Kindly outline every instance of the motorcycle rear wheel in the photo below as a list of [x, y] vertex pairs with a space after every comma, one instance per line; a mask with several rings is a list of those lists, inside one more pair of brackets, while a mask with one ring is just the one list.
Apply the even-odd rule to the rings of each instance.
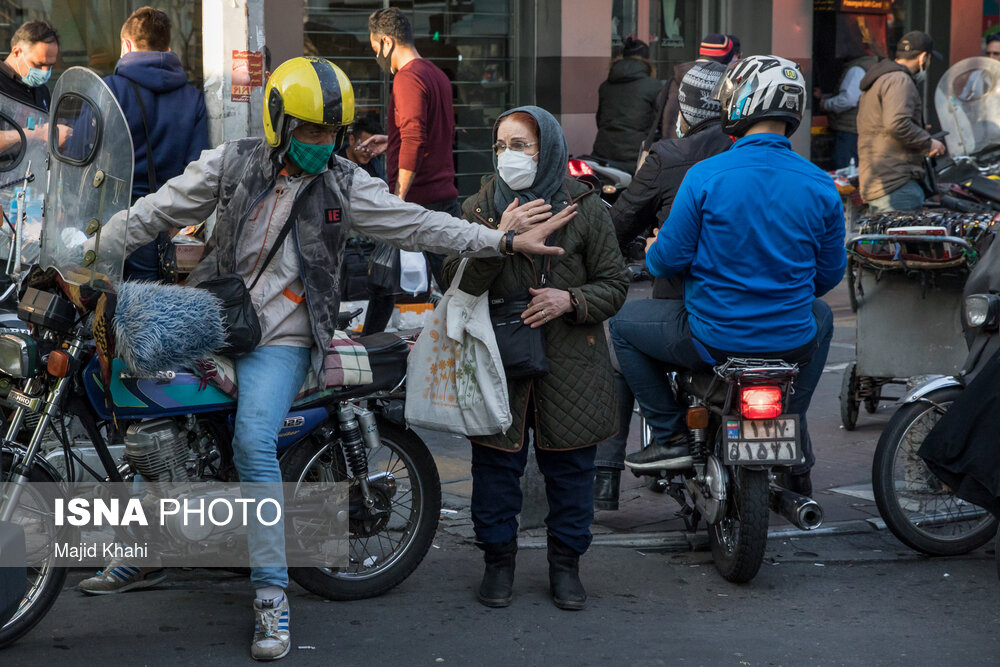
[[[14, 642], [31, 630], [51, 609], [64, 586], [68, 571], [67, 567], [55, 567], [50, 563], [39, 567], [26, 568], [27, 584], [26, 594], [12, 618], [0, 628], [0, 649]], [[54, 483], [59, 481], [39, 466], [34, 466], [28, 480], [33, 483]], [[0, 455], [0, 469], [6, 475], [11, 471], [14, 456], [7, 451]], [[43, 506], [35, 509], [53, 516], [52, 501], [37, 494], [31, 496]], [[15, 522], [19, 518], [15, 513]]]
[[[369, 477], [384, 472], [392, 473], [395, 480], [395, 493], [391, 496], [381, 496], [380, 500], [391, 504], [393, 518], [384, 524], [368, 525], [353, 518], [350, 522], [349, 555], [350, 562], [348, 568], [289, 568], [289, 577], [311, 592], [329, 600], [347, 601], [373, 597], [383, 594], [405, 580], [423, 560], [433, 541], [441, 512], [441, 485], [435, 462], [426, 445], [414, 432], [380, 418], [377, 423], [383, 446], [369, 454]], [[288, 482], [319, 481], [347, 481], [346, 467], [337, 441], [328, 442], [312, 439], [293, 450], [281, 463], [284, 479]], [[352, 482], [351, 494], [359, 493], [357, 485]]]
[[734, 583], [747, 583], [755, 577], [762, 564], [766, 548], [769, 514], [768, 501], [769, 483], [767, 470], [754, 470], [744, 467], [738, 467], [730, 470], [730, 484], [725, 514], [720, 521], [709, 526], [708, 532], [711, 550], [715, 567], [723, 578]]
[[908, 547], [932, 556], [949, 556], [967, 553], [987, 543], [997, 530], [997, 520], [984, 509], [956, 498], [936, 477], [916, 453], [933, 426], [963, 390], [957, 387], [948, 387], [931, 393], [923, 400], [904, 405], [895, 413], [882, 433], [875, 451], [872, 472], [873, 492], [878, 509], [889, 530]]

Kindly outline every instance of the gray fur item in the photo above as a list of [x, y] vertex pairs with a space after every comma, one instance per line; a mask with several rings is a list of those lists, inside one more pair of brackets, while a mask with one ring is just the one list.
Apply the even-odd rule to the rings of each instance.
[[193, 367], [194, 362], [220, 350], [226, 343], [220, 300], [206, 290], [147, 282], [124, 282], [119, 290], [113, 326], [116, 343], [116, 356], [123, 360], [130, 370], [141, 375], [151, 375], [159, 371]]

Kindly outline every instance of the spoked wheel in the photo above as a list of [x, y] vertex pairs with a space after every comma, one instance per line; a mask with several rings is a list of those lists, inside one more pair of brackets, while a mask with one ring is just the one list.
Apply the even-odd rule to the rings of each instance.
[[893, 416], [878, 442], [873, 463], [873, 491], [880, 514], [893, 534], [907, 546], [930, 555], [942, 556], [964, 554], [981, 546], [992, 538], [997, 528], [997, 520], [986, 510], [957, 498], [931, 471], [917, 453], [929, 432], [963, 390], [957, 387], [950, 387], [931, 393], [923, 400], [905, 405]]
[[845, 368], [840, 395], [840, 408], [842, 424], [846, 430], [854, 430], [856, 426], [859, 412], [859, 407], [860, 403], [857, 397], [859, 386], [856, 363], [852, 363], [846, 368]]
[[[359, 481], [350, 479], [349, 548], [349, 565], [344, 568], [290, 568], [290, 577], [311, 592], [330, 600], [356, 600], [380, 595], [406, 579], [421, 562], [431, 545], [440, 516], [441, 504], [440, 480], [434, 460], [423, 441], [416, 434], [380, 418], [378, 424], [383, 446], [369, 454], [369, 489], [374, 505], [369, 509], [363, 505]], [[315, 439], [298, 447], [282, 461], [283, 478], [288, 482], [341, 482], [349, 480], [343, 453], [337, 441], [325, 442]]]
[[743, 467], [730, 468], [730, 485], [726, 511], [722, 519], [709, 527], [709, 541], [715, 566], [723, 578], [733, 583], [744, 583], [753, 579], [759, 570], [765, 554], [769, 518], [768, 499], [768, 472], [764, 470], [753, 470]]
[[[0, 648], [11, 644], [32, 629], [46, 614], [54, 604], [64, 585], [68, 569], [52, 565], [54, 543], [58, 538], [53, 521], [53, 500], [35, 485], [23, 491], [11, 521], [21, 525], [25, 530], [28, 563], [43, 563], [25, 568], [27, 586], [26, 593], [15, 613], [0, 630]], [[31, 472], [29, 481], [54, 484], [58, 480], [36, 465]], [[5, 486], [14, 460], [14, 454], [5, 451], [0, 456], [0, 470], [4, 475], [3, 482]]]

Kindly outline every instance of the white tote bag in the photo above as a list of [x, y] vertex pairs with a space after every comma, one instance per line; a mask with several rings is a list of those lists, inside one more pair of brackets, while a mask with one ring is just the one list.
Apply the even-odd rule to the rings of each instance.
[[463, 260], [452, 282], [421, 333], [408, 357], [407, 388], [405, 415], [408, 426], [416, 426], [468, 436], [492, 435], [505, 432], [512, 423], [506, 380], [488, 311], [488, 292], [478, 297], [461, 291], [459, 287], [468, 260]]

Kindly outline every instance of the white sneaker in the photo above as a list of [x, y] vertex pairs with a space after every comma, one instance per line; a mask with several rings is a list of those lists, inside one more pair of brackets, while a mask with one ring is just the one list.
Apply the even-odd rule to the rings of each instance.
[[289, 608], [287, 597], [283, 593], [279, 600], [264, 600], [256, 599], [253, 604], [255, 619], [255, 626], [253, 640], [251, 648], [251, 656], [256, 660], [262, 661], [277, 660], [287, 655], [290, 649]]

